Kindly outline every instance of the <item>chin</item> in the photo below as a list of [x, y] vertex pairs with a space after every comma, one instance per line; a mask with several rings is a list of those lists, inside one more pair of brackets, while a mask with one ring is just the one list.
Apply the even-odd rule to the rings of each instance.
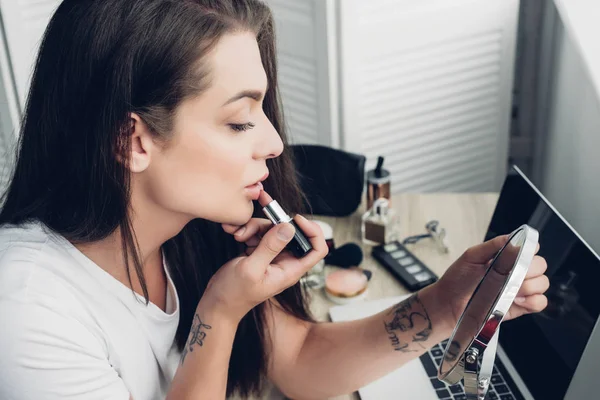
[[238, 225], [239, 226], [244, 225], [249, 222], [253, 215], [254, 211], [254, 207], [253, 202], [246, 199], [242, 200], [243, 199], [237, 200], [236, 201], [230, 202], [222, 201], [219, 203], [211, 204], [211, 211], [207, 214], [205, 206], [205, 212], [201, 213], [200, 209], [196, 210], [194, 215], [198, 218], [201, 218], [220, 224]]
[[248, 203], [241, 205], [234, 210], [230, 210], [226, 215], [224, 223], [235, 225], [244, 225], [250, 221], [252, 217], [254, 210], [253, 205], [250, 201]]

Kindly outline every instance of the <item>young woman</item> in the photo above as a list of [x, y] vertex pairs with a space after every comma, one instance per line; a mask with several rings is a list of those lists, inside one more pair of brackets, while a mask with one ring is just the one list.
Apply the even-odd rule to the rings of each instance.
[[[326, 246], [318, 226], [297, 215], [294, 219], [312, 243], [313, 250], [300, 259], [283, 250], [295, 230], [291, 224], [273, 225], [259, 216], [255, 200], [268, 193], [290, 213], [299, 211], [301, 197], [286, 143], [278, 98], [273, 21], [268, 8], [258, 0], [65, 0], [53, 15], [40, 48], [24, 118], [15, 169], [0, 216], [0, 399], [219, 399], [237, 393], [243, 397], [259, 393], [264, 381], [271, 382], [290, 398], [325, 398], [353, 391], [412, 360], [449, 335], [487, 263], [506, 241], [504, 235], [467, 250], [438, 282], [379, 315], [347, 323], [317, 323], [310, 319], [298, 279], [325, 255]], [[509, 317], [542, 310], [546, 304], [545, 261], [537, 256]]]

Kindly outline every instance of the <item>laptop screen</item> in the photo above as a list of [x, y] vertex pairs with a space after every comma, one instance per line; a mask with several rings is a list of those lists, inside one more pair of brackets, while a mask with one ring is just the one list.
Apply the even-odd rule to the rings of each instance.
[[600, 279], [600, 260], [539, 194], [517, 168], [511, 168], [506, 178], [486, 235], [486, 240], [498, 235], [508, 233], [526, 223], [539, 231], [540, 250], [538, 254], [544, 257], [548, 264], [547, 274], [552, 284], [547, 293], [549, 305], [542, 313], [524, 316], [515, 320], [503, 323], [499, 340], [501, 345], [535, 399], [563, 399], [600, 312], [600, 303], [598, 299], [598, 283]]

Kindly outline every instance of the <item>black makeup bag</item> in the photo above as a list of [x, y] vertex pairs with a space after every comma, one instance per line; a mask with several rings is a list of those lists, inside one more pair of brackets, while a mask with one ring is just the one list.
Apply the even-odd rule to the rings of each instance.
[[361, 202], [365, 179], [364, 172], [366, 157], [362, 155], [319, 145], [292, 145], [293, 155], [300, 185], [308, 199], [307, 210], [313, 214], [327, 216], [347, 216], [356, 211]]

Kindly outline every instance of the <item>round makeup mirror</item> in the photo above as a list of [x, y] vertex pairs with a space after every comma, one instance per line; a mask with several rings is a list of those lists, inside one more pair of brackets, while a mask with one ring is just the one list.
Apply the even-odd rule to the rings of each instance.
[[500, 325], [513, 302], [520, 288], [535, 254], [539, 235], [537, 231], [527, 225], [523, 225], [511, 233], [508, 242], [497, 254], [490, 264], [484, 276], [473, 293], [446, 346], [438, 372], [438, 378], [451, 386], [464, 379], [465, 396], [469, 399], [483, 400], [487, 393], [495, 358]]

